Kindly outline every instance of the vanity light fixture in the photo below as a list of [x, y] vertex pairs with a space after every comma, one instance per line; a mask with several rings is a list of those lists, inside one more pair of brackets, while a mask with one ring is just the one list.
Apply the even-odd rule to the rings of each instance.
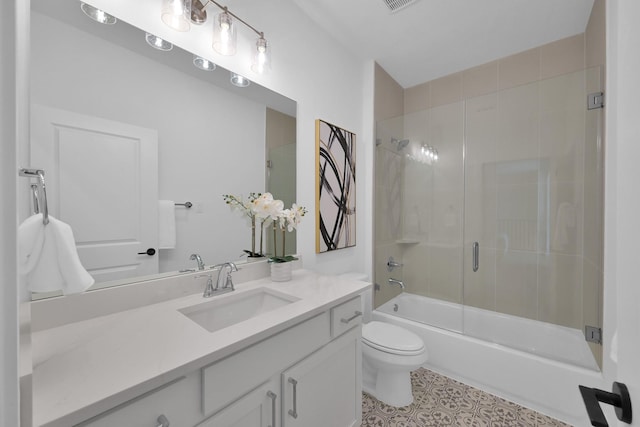
[[212, 47], [217, 53], [227, 56], [235, 55], [237, 51], [237, 22], [242, 23], [258, 35], [252, 57], [251, 68], [253, 72], [260, 74], [267, 72], [270, 68], [270, 50], [269, 45], [263, 33], [232, 12], [225, 6], [214, 0], [162, 0], [162, 19], [165, 24], [178, 31], [188, 31], [190, 27], [189, 22], [200, 25], [207, 21], [206, 8], [211, 2], [221, 10], [214, 16], [213, 25]]
[[162, 21], [168, 26], [176, 31], [185, 32], [190, 30], [191, 8], [192, 0], [163, 0], [161, 16]]
[[160, 50], [165, 51], [169, 51], [174, 47], [171, 43], [159, 37], [149, 33], [145, 33], [145, 39], [148, 44], [154, 48]]
[[232, 84], [238, 87], [245, 87], [249, 86], [250, 82], [250, 80], [241, 75], [232, 72], [230, 80]]
[[216, 64], [204, 58], [194, 54], [193, 59], [193, 64], [198, 68], [205, 71], [212, 71], [216, 69]]
[[97, 22], [103, 24], [112, 25], [116, 23], [117, 19], [113, 16], [101, 10], [83, 2], [81, 2], [80, 6], [82, 11], [90, 18]]

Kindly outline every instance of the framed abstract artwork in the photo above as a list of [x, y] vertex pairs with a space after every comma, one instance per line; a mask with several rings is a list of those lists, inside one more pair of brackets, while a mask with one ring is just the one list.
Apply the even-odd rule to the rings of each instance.
[[356, 152], [355, 146], [356, 135], [353, 133], [321, 120], [316, 120], [316, 253], [325, 252], [355, 246], [356, 242]]

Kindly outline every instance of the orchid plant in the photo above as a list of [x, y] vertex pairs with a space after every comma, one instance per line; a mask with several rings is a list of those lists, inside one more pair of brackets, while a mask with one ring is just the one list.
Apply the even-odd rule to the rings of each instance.
[[[281, 263], [298, 259], [290, 255], [285, 255], [285, 243], [286, 231], [290, 232], [297, 228], [302, 218], [307, 212], [306, 208], [299, 206], [294, 203], [290, 209], [284, 209], [284, 203], [280, 200], [274, 199], [272, 193], [250, 193], [247, 201], [232, 195], [223, 195], [224, 201], [234, 210], [238, 210], [250, 219], [252, 231], [252, 243], [251, 250], [244, 250], [251, 257], [263, 257], [263, 234], [264, 227], [271, 223], [273, 224], [274, 250], [273, 256], [269, 258], [269, 262]], [[256, 240], [255, 236], [258, 221], [260, 229], [260, 248], [258, 253], [255, 248]], [[276, 239], [278, 230], [282, 231], [282, 246], [279, 256], [278, 253]]]

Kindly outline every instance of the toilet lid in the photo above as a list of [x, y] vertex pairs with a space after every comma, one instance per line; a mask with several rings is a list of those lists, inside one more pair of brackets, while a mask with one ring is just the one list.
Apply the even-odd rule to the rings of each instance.
[[363, 342], [372, 347], [388, 353], [410, 355], [421, 354], [424, 350], [424, 344], [421, 338], [412, 332], [398, 326], [387, 323], [376, 321], [372, 321], [362, 326], [362, 334]]

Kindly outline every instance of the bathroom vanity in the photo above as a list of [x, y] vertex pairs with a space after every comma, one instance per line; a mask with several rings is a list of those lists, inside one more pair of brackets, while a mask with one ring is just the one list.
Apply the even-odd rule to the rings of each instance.
[[206, 299], [199, 293], [73, 322], [34, 332], [33, 405], [35, 426], [125, 426], [129, 427], [204, 426], [266, 427], [271, 426], [359, 426], [361, 421], [361, 293], [371, 286], [367, 283], [295, 269], [292, 282], [276, 283], [265, 278], [237, 284], [234, 292]]

